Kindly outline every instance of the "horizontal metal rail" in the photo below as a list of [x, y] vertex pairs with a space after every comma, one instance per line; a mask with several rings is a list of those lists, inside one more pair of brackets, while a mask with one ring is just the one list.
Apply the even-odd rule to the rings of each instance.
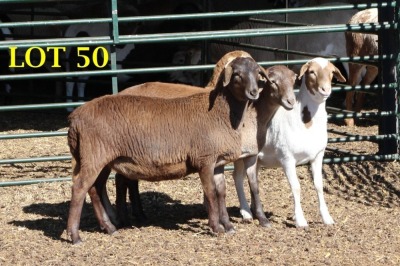
[[351, 142], [360, 141], [370, 141], [375, 142], [380, 140], [389, 139], [395, 139], [400, 140], [400, 136], [399, 136], [396, 134], [387, 134], [385, 135], [381, 135], [367, 136], [363, 136], [359, 135], [355, 136], [339, 137], [335, 138], [328, 138], [328, 143]]
[[[329, 11], [349, 10], [354, 9], [361, 9], [381, 7], [396, 7], [396, 2], [394, 1], [389, 3], [385, 2], [381, 3], [361, 4], [329, 5], [325, 6], [300, 8], [280, 9], [256, 10], [238, 11], [197, 13], [189, 14], [175, 14], [161, 15], [139, 16], [119, 17], [117, 21], [121, 23], [134, 22], [165, 21], [176, 20], [199, 19], [224, 18], [231, 17], [237, 17], [261, 15], [271, 15], [276, 14], [313, 12], [316, 11], [320, 12]], [[63, 20], [41, 21], [15, 22], [1, 23], [0, 28], [5, 27], [11, 28], [18, 27], [28, 27], [65, 25], [97, 23], [111, 23], [113, 18], [90, 18], [88, 19], [71, 19]], [[15, 2], [25, 2], [21, 0]], [[9, 1], [1, 1], [4, 2], [11, 2]]]
[[9, 49], [9, 47], [21, 47], [19, 48], [58, 46], [86, 46], [107, 45], [118, 44], [141, 43], [171, 42], [209, 40], [224, 38], [251, 37], [286, 35], [320, 33], [336, 32], [364, 30], [367, 32], [374, 32], [383, 29], [397, 29], [397, 23], [392, 23], [387, 22], [383, 23], [363, 24], [364, 25], [354, 24], [349, 25], [345, 24], [340, 24], [309, 26], [269, 28], [238, 30], [205, 31], [193, 32], [165, 33], [134, 35], [119, 35], [119, 42], [115, 42], [110, 36], [67, 38], [37, 39], [33, 40], [11, 40], [0, 42], [0, 49]]
[[[70, 77], [68, 78], [91, 75], [90, 76], [133, 74], [151, 73], [171, 71], [176, 71], [183, 70], [188, 71], [209, 70], [214, 68], [216, 66], [213, 64], [209, 64], [205, 65], [193, 65], [183, 66], [161, 67], [138, 68], [132, 69], [104, 70], [85, 71], [65, 72], [40, 73], [22, 74], [14, 75], [16, 74], [4, 75], [0, 75], [0, 80], [14, 80], [27, 79], [50, 78], [57, 78]], [[299, 60], [263, 61], [257, 62], [262, 66], [268, 67], [274, 65], [290, 65], [303, 64], [309, 61], [309, 59], [297, 59]], [[340, 59], [336, 58], [329, 58], [327, 59], [333, 62], [355, 62], [365, 60], [366, 57], [341, 57]], [[367, 59], [380, 60], [389, 60], [393, 59], [396, 55], [390, 54], [391, 55], [373, 56], [368, 56]], [[396, 85], [389, 85], [393, 87]], [[349, 90], [348, 88], [344, 90]]]
[[396, 116], [400, 114], [394, 111], [379, 111], [377, 112], [369, 112], [355, 113], [335, 114], [329, 114], [328, 116], [328, 120], [330, 119], [334, 119], [353, 118], [366, 118], [388, 116]]
[[72, 107], [77, 107], [85, 103], [83, 102], [77, 102], [75, 103], [63, 103], [43, 104], [36, 104], [20, 105], [0, 106], [0, 112], [5, 111], [14, 111], [33, 110], [39, 110], [63, 108]]
[[[342, 163], [347, 162], [374, 161], [387, 161], [398, 160], [400, 159], [398, 154], [390, 154], [386, 155], [355, 155], [347, 156], [332, 158], [325, 158], [323, 161], [324, 164]], [[70, 177], [60, 177], [58, 178], [42, 178], [26, 180], [10, 181], [4, 181], [0, 182], [0, 187], [28, 185], [44, 183], [61, 182], [69, 182], [73, 179]], [[234, 166], [229, 165], [224, 168], [227, 171], [232, 171]], [[109, 176], [109, 180], [115, 178], [113, 174]]]
[[399, 154], [388, 154], [384, 155], [359, 155], [347, 156], [332, 158], [325, 158], [322, 162], [326, 164], [335, 163], [358, 162], [363, 161], [386, 161], [399, 160]]
[[71, 156], [69, 155], [62, 155], [60, 156], [54, 156], [38, 157], [24, 158], [4, 159], [0, 159], [0, 164], [6, 164], [25, 163], [41, 162], [56, 161], [60, 161], [71, 160]]
[[67, 136], [67, 131], [58, 131], [56, 132], [42, 132], [15, 134], [0, 134], [0, 140], [20, 139], [27, 138], [49, 137], [54, 137]]

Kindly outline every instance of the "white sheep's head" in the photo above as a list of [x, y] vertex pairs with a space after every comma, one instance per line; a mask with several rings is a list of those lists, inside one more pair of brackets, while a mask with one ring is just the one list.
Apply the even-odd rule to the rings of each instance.
[[313, 59], [309, 61], [301, 67], [299, 78], [300, 80], [304, 76], [305, 80], [303, 81], [311, 98], [317, 103], [321, 103], [327, 100], [330, 95], [332, 90], [331, 87], [332, 78], [334, 77], [341, 82], [345, 82], [346, 80], [343, 76], [338, 68], [337, 68], [329, 61], [327, 59], [318, 57]]
[[249, 57], [237, 57], [230, 62], [226, 65], [222, 74], [222, 83], [223, 87], [227, 87], [229, 89], [236, 99], [243, 101], [252, 100], [256, 100], [259, 98], [259, 94], [262, 90], [266, 81], [267, 76], [265, 70], [257, 64], [253, 58]]

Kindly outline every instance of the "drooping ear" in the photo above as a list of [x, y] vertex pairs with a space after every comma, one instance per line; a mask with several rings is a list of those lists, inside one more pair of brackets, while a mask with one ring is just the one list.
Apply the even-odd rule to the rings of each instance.
[[223, 86], [226, 87], [230, 82], [232, 76], [233, 70], [232, 66], [230, 65], [232, 64], [229, 64], [225, 66], [224, 73]]
[[309, 63], [307, 63], [303, 65], [300, 70], [300, 75], [299, 73], [298, 79], [300, 80], [304, 74], [307, 70], [309, 66]]
[[343, 76], [340, 71], [337, 67], [333, 66], [334, 68], [334, 69], [333, 73], [336, 79], [341, 82], [346, 82], [346, 80]]
[[269, 76], [270, 72], [269, 71], [270, 68], [264, 69], [266, 68], [260, 67], [261, 69], [261, 71], [263, 75], [266, 79], [268, 81], [270, 81]]

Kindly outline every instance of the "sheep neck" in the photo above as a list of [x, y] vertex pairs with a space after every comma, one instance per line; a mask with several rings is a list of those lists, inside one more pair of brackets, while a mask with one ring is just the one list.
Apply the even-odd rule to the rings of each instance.
[[228, 88], [223, 88], [221, 83], [221, 86], [217, 86], [217, 88], [211, 91], [209, 97], [210, 101], [209, 110], [210, 111], [214, 109], [221, 112], [223, 107], [224, 110], [229, 110], [229, 117], [232, 128], [236, 130], [241, 128], [246, 113], [249, 105], [249, 101], [240, 101], [235, 98]]
[[267, 88], [264, 88], [263, 92], [260, 94], [260, 98], [254, 103], [254, 107], [252, 108], [252, 112], [255, 113], [256, 120], [257, 126], [257, 138], [258, 150], [261, 150], [265, 143], [265, 137], [267, 130], [267, 126], [278, 109], [280, 105], [277, 100], [272, 97]]
[[308, 121], [306, 122], [311, 123], [311, 121], [315, 121], [317, 119], [321, 118], [325, 120], [327, 115], [325, 107], [326, 107], [326, 102], [324, 101], [320, 103], [316, 103], [309, 95], [309, 91], [306, 86], [304, 79], [303, 78], [302, 84], [300, 88], [299, 93], [297, 96], [297, 100], [298, 112], [300, 112], [300, 116], [302, 117], [303, 121]]

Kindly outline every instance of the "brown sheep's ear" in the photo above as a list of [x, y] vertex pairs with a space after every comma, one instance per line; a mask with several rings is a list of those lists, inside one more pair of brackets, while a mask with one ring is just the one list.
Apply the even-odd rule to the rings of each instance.
[[231, 77], [233, 73], [233, 69], [231, 65], [232, 64], [230, 64], [226, 66], [224, 70], [224, 75], [223, 86], [225, 87], [230, 83]]
[[298, 79], [300, 80], [304, 74], [307, 70], [309, 66], [309, 64], [307, 63], [303, 65], [300, 70], [300, 75], [299, 73]]
[[338, 81], [343, 82], [343, 83], [347, 81], [346, 80], [343, 76], [338, 68], [334, 67], [334, 69], [333, 73], [335, 77]]
[[266, 81], [270, 81], [269, 78], [269, 68], [266, 69], [262, 67], [260, 67], [261, 69], [262, 74], [263, 72], [265, 79], [266, 77]]

